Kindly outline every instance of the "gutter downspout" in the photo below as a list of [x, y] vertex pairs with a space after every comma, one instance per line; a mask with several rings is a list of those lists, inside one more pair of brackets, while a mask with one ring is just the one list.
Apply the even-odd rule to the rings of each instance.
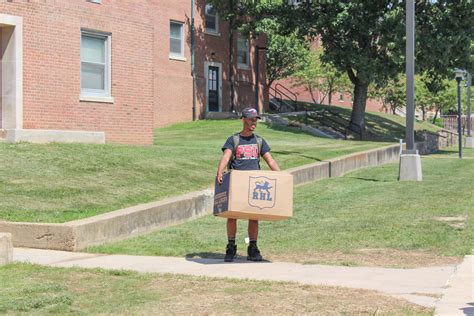
[[191, 69], [192, 73], [193, 95], [192, 116], [193, 121], [197, 120], [196, 115], [197, 117], [196, 108], [196, 82], [195, 61], [195, 0], [191, 0], [191, 7], [192, 5], [191, 12]]

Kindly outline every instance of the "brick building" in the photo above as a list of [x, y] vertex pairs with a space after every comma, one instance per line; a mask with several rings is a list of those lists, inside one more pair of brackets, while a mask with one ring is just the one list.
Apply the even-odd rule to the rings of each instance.
[[[151, 144], [153, 139], [153, 128], [177, 122], [193, 120], [193, 80], [191, 70], [191, 0], [12, 0], [0, 4], [1, 82], [2, 97], [0, 103], [0, 135], [11, 141], [76, 141]], [[204, 118], [209, 111], [230, 111], [229, 52], [229, 32], [227, 26], [204, 0], [197, 0], [195, 10], [196, 48], [195, 53], [196, 85], [196, 118]], [[234, 43], [235, 111], [256, 103], [255, 45], [264, 46], [264, 40], [235, 36]], [[260, 54], [259, 102], [260, 109], [266, 104], [264, 54]]]

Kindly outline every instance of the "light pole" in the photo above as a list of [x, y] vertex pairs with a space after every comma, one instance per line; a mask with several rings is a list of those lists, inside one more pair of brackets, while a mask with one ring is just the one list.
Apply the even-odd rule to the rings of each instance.
[[457, 106], [458, 114], [457, 122], [458, 140], [458, 145], [459, 149], [458, 150], [460, 160], [462, 157], [462, 124], [461, 117], [462, 119], [461, 102], [461, 87], [460, 83], [464, 78], [465, 71], [461, 69], [455, 69], [455, 78], [457, 82], [457, 94], [458, 108]]
[[471, 122], [471, 92], [472, 78], [471, 74], [467, 71], [466, 70], [467, 76], [466, 94], [467, 102], [467, 136], [465, 142], [465, 147], [468, 148], [474, 148], [474, 139], [471, 134], [472, 125]]
[[414, 107], [414, 89], [415, 51], [415, 0], [407, 0], [406, 3], [406, 150], [402, 151], [400, 158], [399, 175], [398, 179], [401, 181], [422, 181], [421, 157], [415, 147], [414, 134]]

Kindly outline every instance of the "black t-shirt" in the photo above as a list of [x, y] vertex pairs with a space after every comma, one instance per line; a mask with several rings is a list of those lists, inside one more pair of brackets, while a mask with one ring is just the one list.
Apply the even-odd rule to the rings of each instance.
[[[235, 151], [235, 159], [231, 158], [232, 159], [230, 167], [231, 169], [240, 170], [260, 170], [259, 159], [257, 139], [255, 135], [244, 137], [239, 134], [239, 144]], [[222, 149], [224, 152], [227, 148], [233, 151], [234, 145], [233, 135], [227, 139]], [[260, 154], [262, 156], [269, 152], [270, 148], [266, 141], [262, 137], [262, 144]]]

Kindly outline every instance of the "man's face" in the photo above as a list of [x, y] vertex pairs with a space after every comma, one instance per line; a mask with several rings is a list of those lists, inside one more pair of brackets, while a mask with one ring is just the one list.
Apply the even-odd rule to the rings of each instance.
[[244, 128], [245, 129], [252, 131], [256, 128], [257, 122], [257, 118], [243, 118]]

